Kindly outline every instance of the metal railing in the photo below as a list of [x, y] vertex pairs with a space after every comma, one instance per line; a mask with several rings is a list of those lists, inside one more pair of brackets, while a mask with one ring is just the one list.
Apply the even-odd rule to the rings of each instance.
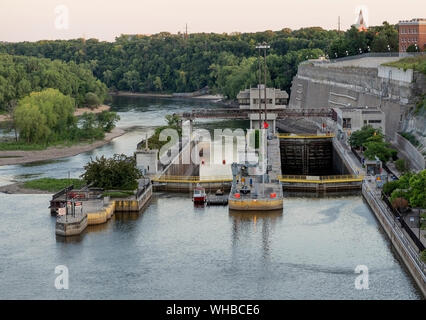
[[363, 175], [341, 175], [319, 176], [296, 175], [295, 175], [282, 175], [278, 177], [279, 181], [284, 182], [290, 182], [319, 183], [323, 183], [354, 182], [359, 182], [363, 181], [364, 177]]
[[377, 197], [378, 195], [380, 198], [380, 194], [375, 195], [373, 191], [368, 183], [364, 183], [363, 187], [372, 201], [374, 201], [377, 207], [380, 208], [380, 212], [381, 212], [391, 230], [393, 235], [398, 238], [409, 257], [413, 262], [420, 272], [423, 282], [426, 282], [426, 264], [420, 259], [419, 255], [413, 247], [412, 242], [408, 241], [401, 228], [395, 223], [395, 219], [389, 209], [382, 200], [378, 200]]
[[232, 182], [232, 177], [228, 176], [202, 176], [204, 177], [196, 176], [185, 176], [167, 175], [163, 175], [161, 176], [157, 176], [152, 179], [153, 182], [172, 183], [213, 183], [218, 182], [216, 183], [225, 182]]
[[335, 137], [335, 134], [327, 133], [329, 134], [306, 134], [308, 133], [300, 134], [283, 133], [279, 133], [275, 135], [280, 139], [305, 139], [310, 138], [308, 139], [315, 138], [331, 138]]
[[414, 232], [413, 232], [409, 226], [405, 221], [398, 210], [393, 207], [389, 199], [383, 191], [381, 193], [382, 200], [385, 202], [389, 210], [393, 214], [395, 218], [398, 218], [400, 223], [401, 223], [402, 228], [404, 228], [407, 233], [413, 241], [419, 250], [421, 251], [425, 250], [425, 246], [423, 244]]

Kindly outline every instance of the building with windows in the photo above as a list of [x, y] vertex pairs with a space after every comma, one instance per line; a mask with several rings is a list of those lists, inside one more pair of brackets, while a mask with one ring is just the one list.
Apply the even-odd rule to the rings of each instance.
[[363, 126], [370, 125], [374, 128], [381, 129], [384, 134], [385, 130], [385, 114], [378, 108], [371, 108], [367, 107], [363, 108], [352, 108], [333, 108], [333, 117], [336, 121], [337, 125], [337, 128], [348, 136], [353, 132], [361, 129]]
[[406, 52], [407, 48], [411, 45], [416, 44], [421, 51], [426, 51], [426, 19], [422, 19], [418, 18], [419, 19], [414, 19], [407, 21], [399, 21], [398, 25], [399, 31], [399, 52]]
[[[276, 113], [273, 113], [274, 110], [284, 109], [287, 105], [289, 96], [286, 91], [273, 88], [266, 88], [266, 101], [267, 115], [266, 119], [269, 126], [269, 131], [275, 134], [276, 122]], [[262, 111], [261, 117], [262, 121], [265, 121], [264, 108], [265, 110], [265, 87], [262, 83], [255, 88], [246, 89], [240, 92], [237, 96], [240, 108], [241, 109], [259, 110], [259, 95], [260, 97], [260, 107]], [[250, 114], [250, 128], [255, 129], [259, 128], [259, 114], [255, 113]]]

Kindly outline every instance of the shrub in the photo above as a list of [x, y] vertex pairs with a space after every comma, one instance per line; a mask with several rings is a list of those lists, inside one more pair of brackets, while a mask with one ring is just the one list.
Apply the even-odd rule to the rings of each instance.
[[404, 198], [400, 197], [395, 199], [392, 201], [392, 206], [400, 211], [401, 211], [405, 210], [408, 206], [408, 201]]
[[92, 92], [88, 92], [85, 97], [85, 106], [86, 106], [93, 109], [93, 108], [98, 107], [101, 103], [100, 99], [99, 98], [96, 94]]
[[404, 159], [399, 159], [395, 161], [395, 165], [397, 170], [402, 173], [403, 173], [407, 171], [407, 167], [406, 162]]
[[137, 169], [135, 157], [115, 154], [113, 157], [108, 159], [103, 156], [90, 161], [89, 163], [84, 166], [85, 173], [80, 176], [89, 184], [93, 184], [93, 186], [111, 190], [135, 190], [138, 186], [138, 181], [142, 176], [141, 172]]

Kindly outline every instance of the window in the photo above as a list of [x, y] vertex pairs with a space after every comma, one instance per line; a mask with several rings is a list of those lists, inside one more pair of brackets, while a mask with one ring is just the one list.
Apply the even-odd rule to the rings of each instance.
[[381, 120], [369, 120], [368, 123], [381, 123]]
[[240, 106], [241, 105], [249, 105], [250, 103], [250, 99], [239, 99]]
[[342, 127], [345, 128], [350, 129], [351, 127], [351, 118], [343, 118], [343, 123]]

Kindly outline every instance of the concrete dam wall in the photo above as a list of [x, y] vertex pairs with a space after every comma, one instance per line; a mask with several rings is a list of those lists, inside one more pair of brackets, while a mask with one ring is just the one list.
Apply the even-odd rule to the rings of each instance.
[[423, 74], [409, 70], [403, 70], [395, 68], [382, 66], [385, 62], [396, 60], [400, 58], [367, 58], [355, 59], [348, 61], [323, 63], [311, 61], [299, 64], [298, 73], [293, 80], [289, 108], [330, 108], [337, 107], [341, 108], [348, 107], [380, 107], [385, 114], [386, 134], [393, 140], [397, 131], [401, 130], [404, 119], [409, 113], [410, 109], [414, 107], [418, 96], [426, 93], [426, 78]]

